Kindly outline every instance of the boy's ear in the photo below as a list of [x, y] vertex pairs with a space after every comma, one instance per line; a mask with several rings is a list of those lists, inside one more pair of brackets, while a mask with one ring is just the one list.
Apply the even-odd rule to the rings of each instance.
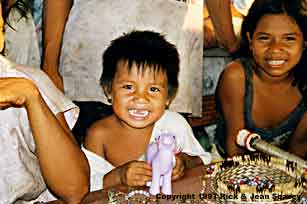
[[103, 88], [104, 93], [107, 98], [107, 99], [110, 104], [112, 101], [111, 92], [111, 88], [107, 86], [105, 86], [101, 87]]
[[166, 108], [169, 108], [170, 105], [173, 99], [174, 98], [171, 98], [169, 97], [166, 102]]

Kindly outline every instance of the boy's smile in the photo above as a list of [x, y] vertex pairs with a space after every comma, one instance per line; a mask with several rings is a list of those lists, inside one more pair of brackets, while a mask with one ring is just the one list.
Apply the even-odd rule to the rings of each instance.
[[161, 71], [156, 70], [144, 64], [143, 67], [137, 67], [134, 63], [129, 71], [126, 62], [120, 62], [118, 65], [117, 70], [112, 83], [112, 87], [110, 95], [112, 99], [112, 106], [115, 114], [121, 123], [130, 127], [137, 128], [142, 128], [153, 127], [154, 123], [163, 115], [165, 108], [168, 103], [168, 83], [166, 73]]
[[140, 120], [145, 119], [145, 116], [146, 118], [149, 114], [149, 111], [148, 110], [136, 109], [133, 109], [129, 110], [129, 112], [130, 116], [136, 119], [136, 120]]

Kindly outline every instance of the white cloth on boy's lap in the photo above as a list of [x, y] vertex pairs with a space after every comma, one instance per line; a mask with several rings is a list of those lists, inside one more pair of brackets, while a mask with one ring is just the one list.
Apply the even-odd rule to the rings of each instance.
[[[180, 114], [166, 110], [162, 117], [155, 123], [153, 131], [150, 139], [150, 143], [154, 141], [156, 136], [162, 131], [167, 131], [174, 134], [176, 137], [176, 141], [179, 148], [180, 146], [181, 151], [191, 156], [199, 156], [202, 160], [205, 165], [211, 162], [211, 156], [209, 152], [205, 152], [195, 137], [190, 126], [184, 118]], [[113, 169], [115, 167], [103, 158], [94, 153], [82, 148], [89, 162], [91, 170], [91, 191], [97, 190], [102, 188], [103, 184], [103, 176]], [[144, 156], [138, 159], [140, 160], [144, 160]]]
[[[42, 177], [38, 160], [35, 154], [35, 142], [33, 137], [28, 119], [26, 108], [15, 108], [11, 107], [4, 110], [0, 110], [0, 167], [0, 203], [2, 204], [21, 203], [32, 202], [33, 200], [48, 201], [55, 199], [49, 192]], [[0, 78], [13, 77], [18, 77], [27, 78], [34, 81], [47, 105], [54, 114], [63, 112], [66, 120], [70, 128], [72, 128], [78, 118], [79, 109], [55, 87], [47, 76], [43, 72], [38, 69], [26, 68], [21, 65], [16, 65], [0, 55]]]

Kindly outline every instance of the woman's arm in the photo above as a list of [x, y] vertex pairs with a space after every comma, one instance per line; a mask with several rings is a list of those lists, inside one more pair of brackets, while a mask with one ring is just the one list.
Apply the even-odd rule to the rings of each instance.
[[58, 114], [55, 117], [44, 101], [34, 83], [28, 79], [20, 78], [2, 78], [0, 81], [0, 108], [17, 107], [24, 107], [26, 108], [32, 132], [36, 146], [36, 154], [38, 158], [43, 177], [49, 189], [66, 202], [72, 204], [79, 203], [88, 192], [89, 190], [89, 167], [85, 157], [74, 140], [72, 135], [64, 119], [63, 114]]
[[289, 151], [303, 158], [306, 158], [307, 154], [307, 114], [306, 111], [298, 125], [290, 142], [289, 149]]
[[61, 45], [64, 31], [66, 22], [72, 5], [74, 0], [44, 0], [43, 21], [43, 59], [42, 68], [47, 74], [55, 84], [57, 88], [64, 92], [63, 82], [58, 70], [59, 59], [60, 57]]
[[210, 17], [211, 17], [215, 32], [217, 38], [220, 44], [225, 48], [231, 53], [233, 53], [238, 49], [239, 45], [239, 43], [236, 37], [234, 30], [232, 21], [231, 6], [231, 0], [206, 0], [206, 2]]
[[244, 71], [242, 65], [238, 62], [234, 61], [229, 64], [224, 70], [221, 75], [218, 83], [217, 92], [217, 96], [220, 103], [223, 113], [226, 125], [226, 133], [225, 137], [226, 141], [226, 151], [228, 156], [232, 156], [243, 153], [244, 151], [236, 145], [236, 136], [239, 130], [244, 129], [244, 106], [245, 80]]

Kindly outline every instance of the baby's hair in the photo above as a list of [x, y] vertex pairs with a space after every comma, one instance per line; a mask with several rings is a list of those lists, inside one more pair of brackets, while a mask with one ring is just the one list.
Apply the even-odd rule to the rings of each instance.
[[[255, 0], [250, 9], [249, 10], [248, 15], [244, 18], [241, 29], [241, 40], [240, 49], [239, 53], [246, 57], [253, 57], [251, 50], [249, 48], [249, 43], [247, 34], [249, 32], [251, 39], [253, 35], [259, 21], [264, 15], [279, 14], [285, 14], [291, 17], [296, 23], [299, 27], [303, 35], [304, 41], [306, 42], [307, 38], [307, 11], [306, 0]], [[305, 104], [307, 104], [307, 59], [306, 44], [305, 44], [302, 55], [298, 64], [294, 67], [293, 71], [294, 77], [293, 85], [297, 85], [303, 96], [305, 100]]]
[[110, 45], [103, 54], [103, 72], [100, 79], [101, 85], [108, 90], [111, 90], [111, 85], [120, 62], [126, 62], [128, 70], [129, 72], [134, 64], [140, 70], [137, 70], [143, 72], [148, 68], [155, 72], [162, 71], [166, 73], [168, 81], [168, 95], [171, 100], [176, 94], [178, 87], [179, 59], [179, 55], [176, 47], [165, 39], [162, 34], [151, 31], [133, 31], [123, 35], [112, 41]]

